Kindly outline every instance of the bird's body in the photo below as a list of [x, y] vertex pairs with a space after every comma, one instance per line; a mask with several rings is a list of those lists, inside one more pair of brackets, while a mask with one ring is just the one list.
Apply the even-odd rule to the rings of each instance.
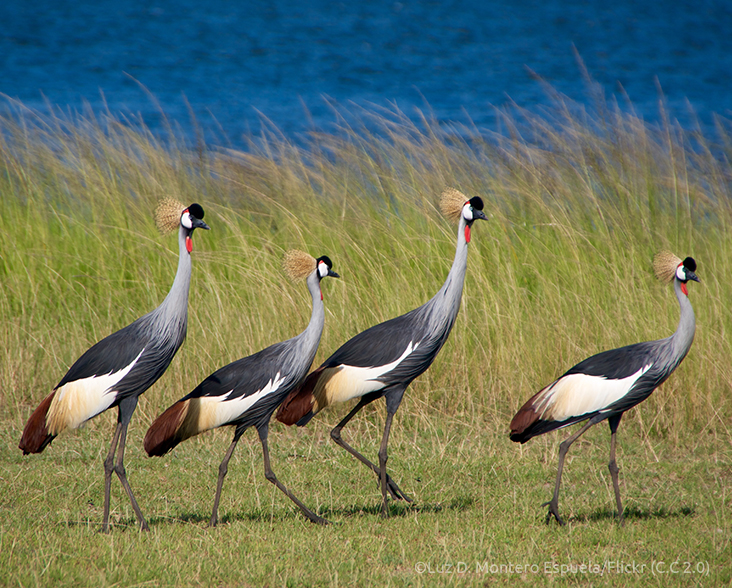
[[[360, 461], [372, 469], [381, 480], [383, 504], [383, 513], [387, 515], [386, 491], [396, 498], [407, 498], [386, 474], [387, 446], [391, 422], [406, 389], [413, 380], [428, 369], [447, 339], [458, 314], [467, 264], [467, 254], [473, 220], [486, 218], [482, 212], [483, 204], [480, 198], [468, 199], [455, 190], [448, 190], [443, 196], [443, 204], [448, 201], [447, 214], [460, 220], [455, 258], [445, 283], [435, 296], [421, 307], [363, 331], [345, 343], [317, 369], [308, 376], [301, 386], [290, 394], [278, 412], [277, 419], [286, 424], [304, 426], [317, 413], [329, 405], [358, 398], [360, 403], [331, 431], [331, 437]], [[378, 467], [355, 450], [341, 438], [340, 431], [362, 407], [381, 397], [386, 397], [387, 419], [379, 455], [380, 463]]]
[[692, 344], [695, 331], [695, 316], [689, 300], [686, 284], [688, 280], [699, 281], [695, 274], [696, 264], [691, 257], [683, 261], [666, 254], [657, 257], [656, 266], [673, 265], [674, 288], [681, 309], [678, 328], [672, 336], [660, 340], [639, 343], [599, 353], [580, 362], [552, 383], [541, 390], [523, 405], [511, 422], [511, 440], [524, 443], [535, 436], [585, 420], [589, 421], [579, 432], [563, 442], [560, 451], [560, 462], [554, 497], [550, 504], [549, 516], [553, 516], [561, 523], [558, 511], [558, 496], [564, 457], [571, 444], [592, 425], [608, 418], [611, 431], [611, 452], [610, 469], [614, 485], [619, 517], [622, 521], [622, 505], [620, 500], [615, 459], [615, 434], [623, 413], [643, 401], [660, 385], [665, 381], [684, 359]]
[[[376, 325], [360, 333], [346, 343], [321, 365], [310, 379], [315, 385], [313, 392], [314, 402], [312, 409], [306, 416], [299, 419], [303, 424], [326, 406], [375, 393], [384, 393], [395, 387], [406, 387], [417, 377], [428, 369], [448, 337], [458, 312], [463, 284], [461, 280], [447, 282], [437, 295], [424, 305], [406, 314]], [[466, 256], [459, 261], [460, 269], [465, 267]], [[374, 348], [374, 341], [380, 344]]]
[[145, 437], [144, 448], [150, 456], [161, 456], [186, 439], [210, 429], [228, 425], [235, 426], [234, 440], [222, 464], [211, 522], [212, 527], [217, 523], [217, 508], [228, 461], [240, 437], [246, 429], [253, 426], [258, 430], [265, 455], [265, 475], [296, 503], [310, 520], [321, 523], [325, 521], [307, 509], [277, 481], [269, 466], [267, 439], [268, 424], [272, 414], [289, 392], [304, 379], [315, 357], [324, 325], [324, 308], [319, 280], [328, 275], [338, 277], [331, 269], [332, 265], [327, 256], [316, 260], [308, 256], [302, 261], [308, 266], [307, 284], [313, 300], [312, 315], [307, 328], [296, 337], [273, 345], [259, 352], [224, 366], [206, 378], [190, 393], [169, 408], [152, 424]]
[[[196, 203], [187, 208], [175, 203], [167, 205], [177, 207], [179, 232], [179, 265], [174, 282], [169, 293], [159, 307], [92, 346], [77, 360], [53, 390], [32, 414], [25, 427], [19, 445], [24, 454], [41, 452], [64, 430], [77, 428], [109, 408], [118, 407], [119, 412], [117, 429], [105, 465], [106, 486], [103, 531], [108, 531], [109, 491], [112, 470], [116, 471], [128, 493], [142, 528], [148, 528], [128, 485], [122, 464], [127, 426], [136, 407], [138, 397], [156, 382], [166, 370], [185, 338], [187, 327], [187, 305], [191, 271], [190, 240], [194, 228], [209, 228], [201, 219], [204, 211]], [[117, 466], [113, 466], [114, 453], [119, 442], [120, 448]]]

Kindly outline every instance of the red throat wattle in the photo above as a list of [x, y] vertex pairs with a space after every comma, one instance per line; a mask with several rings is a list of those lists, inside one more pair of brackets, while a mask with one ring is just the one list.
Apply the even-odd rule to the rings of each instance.
[[471, 234], [471, 230], [469, 225], [466, 225], [465, 228], [465, 233], [464, 231], [466, 243], [468, 243], [470, 242]]
[[190, 236], [186, 236], [186, 248], [189, 254], [190, 253], [192, 252], [192, 240]]
[[685, 296], [686, 295], [688, 298], [688, 291], [686, 283], [681, 283], [681, 289]]

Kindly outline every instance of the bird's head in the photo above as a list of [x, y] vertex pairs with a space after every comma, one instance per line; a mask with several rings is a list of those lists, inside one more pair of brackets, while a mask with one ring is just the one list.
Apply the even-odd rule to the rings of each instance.
[[320, 256], [316, 261], [318, 273], [319, 278], [321, 279], [327, 276], [338, 278], [341, 278], [336, 272], [332, 271], [332, 262], [328, 256]]
[[697, 267], [696, 261], [691, 257], [687, 257], [683, 261], [672, 253], [668, 251], [661, 251], [654, 257], [654, 270], [657, 278], [664, 282], [670, 282], [677, 279], [680, 283], [682, 292], [688, 297], [687, 283], [689, 280], [701, 282], [695, 272]]
[[487, 220], [486, 216], [483, 212], [483, 201], [480, 197], [476, 196], [469, 199], [463, 194], [457, 190], [452, 188], [448, 188], [443, 191], [440, 201], [440, 208], [443, 214], [450, 220], [458, 220], [464, 223], [464, 232], [466, 243], [470, 242], [472, 224], [476, 219]]
[[[341, 277], [332, 270], [332, 262], [328, 256], [322, 256], [316, 259], [307, 253], [299, 250], [290, 250], [285, 255], [283, 262], [283, 267], [288, 277], [294, 282], [309, 279], [311, 275], [315, 276], [319, 282], [324, 278], [328, 276], [337, 278]], [[321, 292], [321, 301], [322, 299], [322, 290]]]
[[684, 294], [688, 296], [688, 290], [686, 284], [689, 280], [700, 282], [700, 280], [695, 273], [697, 265], [693, 257], [686, 257], [678, 266], [676, 270], [676, 277], [681, 283], [681, 288]]
[[174, 230], [180, 227], [183, 232], [185, 238], [186, 248], [189, 253], [192, 251], [192, 241], [191, 237], [194, 230], [197, 228], [208, 230], [211, 228], [202, 220], [204, 216], [204, 211], [200, 204], [194, 203], [187, 207], [176, 200], [172, 198], [166, 198], [159, 203], [155, 216], [157, 225], [160, 231], [165, 234]]

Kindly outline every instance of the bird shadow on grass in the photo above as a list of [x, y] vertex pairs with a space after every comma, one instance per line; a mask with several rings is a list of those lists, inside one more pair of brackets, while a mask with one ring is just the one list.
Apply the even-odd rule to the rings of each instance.
[[[474, 499], [467, 496], [455, 498], [446, 503], [437, 503], [433, 504], [425, 503], [407, 503], [403, 501], [388, 501], [389, 517], [404, 517], [413, 514], [428, 513], [432, 514], [446, 511], [460, 512], [471, 508], [474, 503]], [[320, 514], [326, 517], [335, 515], [347, 518], [366, 515], [375, 516], [381, 516], [382, 512], [382, 507], [380, 502], [367, 505], [354, 505], [346, 507], [336, 508], [324, 508]]]
[[[460, 512], [471, 508], [474, 503], [474, 499], [468, 496], [455, 498], [447, 503], [425, 504], [412, 504], [389, 501], [389, 516], [394, 518], [423, 513]], [[218, 525], [224, 525], [236, 522], [265, 523], [297, 519], [306, 520], [296, 508], [286, 512], [281, 512], [273, 516], [271, 511], [258, 510], [225, 514], [220, 516]], [[356, 505], [340, 508], [323, 508], [319, 510], [318, 515], [327, 519], [334, 517], [343, 518], [365, 516], [381, 517], [381, 503], [375, 503], [368, 505]], [[166, 517], [153, 517], [148, 519], [148, 524], [152, 527], [171, 525], [178, 523], [191, 524], [207, 524], [211, 518], [209, 513], [190, 512]], [[127, 521], [116, 522], [115, 526], [134, 528], [137, 523], [134, 518]], [[329, 521], [334, 525], [339, 525], [340, 521]]]
[[[268, 511], [255, 510], [245, 512], [243, 511], [221, 515], [219, 517], [217, 525], [225, 525], [230, 523], [242, 521], [256, 523], [263, 523], [270, 522], [274, 520], [290, 520], [301, 516], [299, 512], [295, 511], [278, 514], [274, 516]], [[210, 518], [210, 513], [189, 512], [167, 517], [154, 517], [148, 520], [150, 527], [157, 526], [173, 525], [181, 523], [185, 524], [208, 525]]]
[[[694, 516], [695, 512], [695, 508], [691, 506], [681, 506], [676, 509], [668, 509], [662, 506], [651, 509], [646, 507], [646, 509], [635, 506], [629, 506], [624, 509], [624, 518], [626, 522], [636, 520], [670, 519]], [[568, 517], [568, 522], [575, 522], [579, 523], [590, 522], [596, 522], [606, 520], [617, 520], [617, 515], [616, 510], [604, 507], [600, 508], [589, 514], [581, 514]]]

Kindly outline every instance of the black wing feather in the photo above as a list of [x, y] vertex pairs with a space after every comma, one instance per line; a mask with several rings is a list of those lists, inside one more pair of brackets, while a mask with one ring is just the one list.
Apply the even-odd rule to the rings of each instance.
[[371, 367], [389, 364], [396, 360], [403, 354], [409, 343], [419, 341], [422, 337], [424, 328], [422, 322], [414, 315], [420, 311], [421, 307], [408, 313], [373, 326], [358, 334], [345, 343], [321, 365], [327, 368], [342, 365], [347, 365], [357, 367]]
[[359, 367], [372, 367], [390, 364], [402, 356], [411, 342], [417, 348], [395, 368], [378, 378], [388, 388], [392, 383], [407, 386], [413, 380], [427, 370], [446, 341], [455, 321], [446, 322], [440, 330], [430, 335], [427, 331], [427, 313], [432, 309], [427, 304], [408, 313], [376, 325], [358, 334], [344, 344], [321, 365], [326, 368], [344, 365]]
[[128, 366], [140, 355], [139, 359], [133, 368], [114, 388], [117, 393], [117, 402], [123, 398], [135, 394], [141, 394], [156, 382], [166, 370], [185, 338], [186, 332], [185, 324], [179, 330], [173, 330], [176, 334], [174, 338], [165, 340], [158, 340], [153, 336], [154, 331], [150, 326], [152, 315], [146, 315], [124, 328], [109, 335], [91, 347], [75, 362], [56, 387], [61, 387], [67, 383], [95, 376], [100, 376], [119, 371]]
[[[182, 400], [204, 397], [215, 397], [230, 394], [224, 402], [252, 395], [266, 386], [279, 372], [284, 381], [274, 393], [267, 395], [250, 407], [242, 414], [226, 424], [244, 427], [266, 425], [274, 411], [288, 394], [299, 382], [282, 370], [282, 356], [288, 342], [282, 342], [271, 346], [259, 352], [233, 362], [221, 368], [210, 375]], [[300, 379], [304, 378], [305, 372]]]
[[604, 377], [608, 379], [622, 379], [632, 375], [651, 363], [657, 351], [656, 346], [658, 342], [642, 342], [615, 349], [604, 351], [585, 359], [568, 370], [562, 377], [572, 374], [583, 374]]
[[281, 377], [286, 377], [281, 368], [281, 360], [284, 343], [278, 343], [247, 357], [235, 361], [215, 371], [204, 380], [182, 400], [193, 398], [222, 396], [231, 393], [230, 398], [246, 397], [259, 391], [280, 372]]

